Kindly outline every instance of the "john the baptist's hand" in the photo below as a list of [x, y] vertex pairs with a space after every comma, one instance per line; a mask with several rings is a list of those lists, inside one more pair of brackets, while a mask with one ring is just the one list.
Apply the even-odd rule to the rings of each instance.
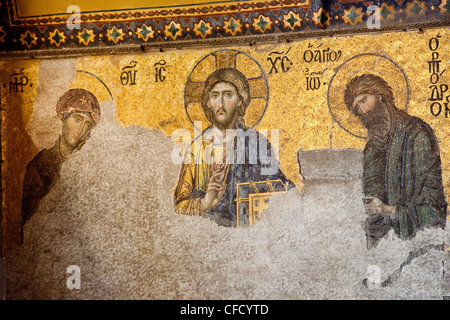
[[376, 197], [367, 197], [363, 199], [365, 204], [366, 213], [371, 214], [375, 213], [382, 214], [392, 215], [393, 214], [398, 210], [395, 206], [391, 206], [384, 203], [378, 198]]

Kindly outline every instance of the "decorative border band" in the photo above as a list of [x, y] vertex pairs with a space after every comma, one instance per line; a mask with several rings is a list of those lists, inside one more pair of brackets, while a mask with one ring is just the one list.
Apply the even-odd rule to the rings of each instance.
[[[200, 11], [189, 17], [189, 12], [182, 18], [176, 16], [163, 18], [134, 17], [131, 12], [124, 19], [111, 23], [106, 21], [95, 23], [81, 21], [78, 28], [70, 29], [65, 25], [41, 24], [42, 20], [35, 21], [36, 25], [22, 25], [0, 26], [0, 56], [24, 52], [29, 55], [33, 52], [60, 49], [62, 55], [89, 48], [97, 51], [112, 50], [128, 50], [121, 47], [136, 47], [149, 48], [174, 47], [194, 45], [200, 43], [205, 44], [250, 42], [262, 36], [279, 38], [312, 37], [321, 34], [336, 34], [380, 31], [404, 28], [409, 25], [434, 26], [450, 26], [450, 0], [390, 0], [377, 5], [378, 12], [374, 13], [370, 10], [374, 2], [338, 2], [344, 0], [336, 0], [325, 7], [321, 5], [321, 0], [306, 0], [300, 4], [291, 0], [281, 0], [269, 2], [246, 2], [252, 10], [231, 14], [224, 14], [215, 9], [210, 9], [207, 14]], [[5, 22], [5, 15], [11, 16], [11, 6], [15, 0], [7, 0], [7, 6], [0, 4], [0, 15]], [[368, 29], [369, 20], [374, 18], [375, 14], [381, 25], [376, 29]], [[259, 9], [258, 4], [265, 4]], [[177, 8], [172, 8], [174, 14]]]
[[[176, 19], [202, 17], [219, 14], [225, 16], [229, 16], [240, 15], [257, 11], [270, 11], [279, 9], [309, 7], [310, 5], [310, 0], [279, 0], [263, 1], [257, 0], [253, 2], [236, 2], [215, 3], [199, 5], [189, 5], [170, 7], [127, 9], [97, 12], [80, 12], [80, 19], [82, 23], [119, 23], [141, 21], [157, 19]], [[20, 17], [17, 8], [16, 0], [10, 0], [8, 5], [9, 9], [9, 20], [11, 26], [59, 25], [64, 26], [71, 15], [67, 13], [62, 13], [51, 15], [27, 17]]]

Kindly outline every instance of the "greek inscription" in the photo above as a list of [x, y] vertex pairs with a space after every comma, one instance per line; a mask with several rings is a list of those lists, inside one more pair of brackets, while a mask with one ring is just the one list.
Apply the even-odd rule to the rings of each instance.
[[14, 73], [10, 74], [9, 87], [9, 93], [18, 92], [24, 92], [24, 87], [28, 85], [28, 78], [24, 75], [23, 70], [22, 68], [19, 72]]
[[325, 48], [327, 49], [318, 50], [320, 49], [313, 50], [307, 49], [303, 54], [303, 59], [306, 63], [317, 62], [321, 63], [328, 62], [332, 62], [339, 61], [342, 55], [342, 51], [341, 50], [337, 51], [333, 50], [330, 50], [330, 48]]
[[287, 51], [287, 52], [282, 51], [284, 52], [272, 51], [274, 52], [269, 53], [269, 58], [268, 56], [267, 61], [271, 63], [271, 68], [269, 72], [269, 74], [274, 74], [272, 73], [278, 74], [280, 69], [282, 73], [284, 73], [288, 72], [291, 68], [293, 64], [293, 63], [289, 58], [287, 55], [291, 49], [290, 47]]
[[321, 83], [321, 77], [326, 69], [316, 72], [310, 71], [307, 67], [304, 72], [305, 76], [306, 90], [318, 90], [322, 84], [324, 85], [327, 83]]
[[124, 86], [129, 85], [136, 85], [136, 76], [137, 72], [136, 68], [137, 62], [133, 60], [126, 66], [122, 68], [122, 72], [120, 76], [120, 80], [122, 85]]
[[449, 86], [445, 83], [442, 83], [442, 77], [445, 71], [445, 69], [441, 71], [441, 61], [440, 54], [438, 50], [440, 45], [440, 41], [441, 35], [437, 34], [436, 36], [430, 39], [428, 43], [428, 47], [431, 52], [431, 60], [427, 61], [428, 63], [428, 71], [430, 75], [430, 83], [429, 87], [430, 91], [428, 100], [432, 102], [430, 106], [430, 112], [433, 116], [437, 117], [443, 114], [445, 118], [449, 118], [450, 111], [448, 105], [450, 102]]
[[[429, 101], [440, 101], [444, 99], [444, 95], [448, 90], [448, 85], [444, 84], [440, 84], [439, 86], [437, 85], [433, 85], [429, 87], [431, 90]], [[447, 98], [448, 100], [448, 95]]]
[[445, 118], [448, 118], [450, 114], [449, 103], [450, 102], [445, 102], [441, 104], [440, 102], [433, 102], [430, 107], [430, 111], [432, 115], [436, 117], [440, 115], [443, 111], [444, 113]]
[[154, 64], [155, 70], [155, 82], [161, 82], [165, 81], [166, 77], [166, 73], [167, 71], [165, 67], [166, 63], [166, 61], [165, 60], [161, 60]]

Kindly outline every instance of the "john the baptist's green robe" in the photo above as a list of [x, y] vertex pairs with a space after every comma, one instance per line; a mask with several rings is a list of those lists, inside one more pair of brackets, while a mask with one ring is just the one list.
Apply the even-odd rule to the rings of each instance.
[[364, 150], [364, 162], [363, 185], [365, 196], [376, 196], [386, 204], [397, 207], [397, 212], [391, 216], [384, 216], [377, 214], [369, 214], [366, 225], [366, 233], [368, 240], [376, 242], [392, 228], [403, 239], [414, 237], [417, 230], [432, 226], [445, 227], [447, 205], [443, 189], [440, 154], [437, 140], [431, 127], [420, 119], [401, 112], [394, 115], [390, 131], [383, 142], [370, 138]]

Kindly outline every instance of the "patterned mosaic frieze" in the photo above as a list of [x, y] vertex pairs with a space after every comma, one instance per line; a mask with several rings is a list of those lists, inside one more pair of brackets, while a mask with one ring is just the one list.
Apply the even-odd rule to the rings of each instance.
[[110, 47], [132, 45], [169, 45], [180, 41], [187, 42], [195, 40], [206, 41], [210, 39], [220, 39], [266, 35], [294, 34], [305, 35], [319, 31], [341, 32], [347, 30], [364, 29], [368, 31], [398, 26], [416, 24], [446, 24], [449, 20], [450, 6], [446, 0], [394, 0], [381, 2], [337, 0], [333, 1], [301, 0], [245, 1], [236, 2], [218, 1], [206, 4], [185, 5], [161, 7], [149, 7], [85, 12], [80, 8], [80, 12], [31, 15], [22, 14], [18, 8], [21, 0], [6, 0], [0, 4], [0, 12], [3, 22], [0, 28], [0, 51], [7, 52], [13, 51]]

